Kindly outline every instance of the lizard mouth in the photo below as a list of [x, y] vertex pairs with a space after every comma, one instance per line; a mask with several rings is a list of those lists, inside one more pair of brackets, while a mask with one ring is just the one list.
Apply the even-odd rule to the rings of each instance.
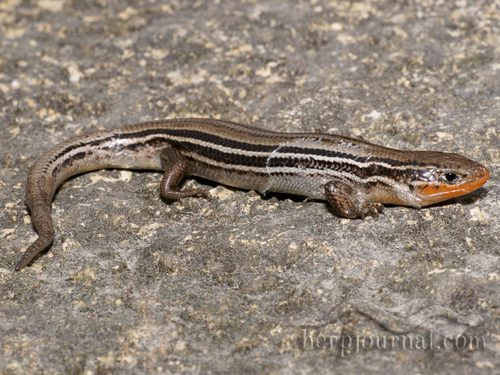
[[473, 169], [471, 173], [463, 181], [456, 184], [450, 184], [442, 182], [432, 183], [423, 185], [418, 191], [424, 205], [428, 205], [440, 202], [467, 194], [478, 189], [486, 183], [490, 177], [490, 173], [488, 169], [478, 163]]

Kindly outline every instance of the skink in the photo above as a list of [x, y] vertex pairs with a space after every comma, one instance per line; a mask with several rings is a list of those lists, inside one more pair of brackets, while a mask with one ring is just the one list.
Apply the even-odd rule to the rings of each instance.
[[85, 172], [106, 168], [153, 170], [163, 171], [160, 187], [160, 196], [167, 200], [176, 200], [187, 197], [210, 197], [209, 191], [201, 189], [180, 189], [180, 184], [185, 176], [197, 176], [242, 189], [289, 193], [327, 201], [338, 216], [345, 218], [362, 218], [379, 214], [384, 204], [392, 204], [421, 207], [463, 195], [479, 188], [489, 179], [490, 174], [487, 167], [457, 154], [432, 151], [406, 151], [393, 149], [342, 136], [314, 133], [280, 133], [213, 119], [172, 119], [163, 121], [147, 122], [75, 138], [54, 147], [40, 157], [30, 169], [26, 186], [26, 200], [38, 238], [26, 251], [16, 266], [16, 271], [24, 268], [41, 252], [51, 245], [55, 235], [51, 214], [51, 203], [56, 190], [68, 177]]

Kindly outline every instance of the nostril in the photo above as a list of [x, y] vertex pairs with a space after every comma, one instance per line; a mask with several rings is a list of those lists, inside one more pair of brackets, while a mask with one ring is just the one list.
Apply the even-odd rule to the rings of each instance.
[[490, 177], [490, 173], [488, 169], [482, 165], [477, 165], [474, 171], [477, 176], [479, 177], [488, 179]]
[[473, 178], [478, 181], [481, 181], [483, 185], [490, 177], [490, 171], [485, 166], [478, 164], [473, 170]]

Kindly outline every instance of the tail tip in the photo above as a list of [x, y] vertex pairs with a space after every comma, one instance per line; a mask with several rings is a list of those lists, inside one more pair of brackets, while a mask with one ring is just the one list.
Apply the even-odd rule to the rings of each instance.
[[19, 271], [24, 268], [26, 267], [29, 262], [24, 259], [24, 257], [22, 257], [18, 262], [15, 267], [14, 269], [15, 271]]

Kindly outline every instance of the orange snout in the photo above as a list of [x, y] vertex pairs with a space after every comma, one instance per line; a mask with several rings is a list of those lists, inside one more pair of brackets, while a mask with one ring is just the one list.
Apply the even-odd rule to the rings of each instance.
[[424, 205], [429, 205], [464, 195], [469, 193], [479, 188], [485, 184], [490, 177], [490, 173], [488, 169], [482, 165], [478, 164], [472, 171], [468, 177], [461, 183], [457, 184], [449, 184], [441, 182], [439, 183], [423, 185], [419, 192], [424, 203]]

